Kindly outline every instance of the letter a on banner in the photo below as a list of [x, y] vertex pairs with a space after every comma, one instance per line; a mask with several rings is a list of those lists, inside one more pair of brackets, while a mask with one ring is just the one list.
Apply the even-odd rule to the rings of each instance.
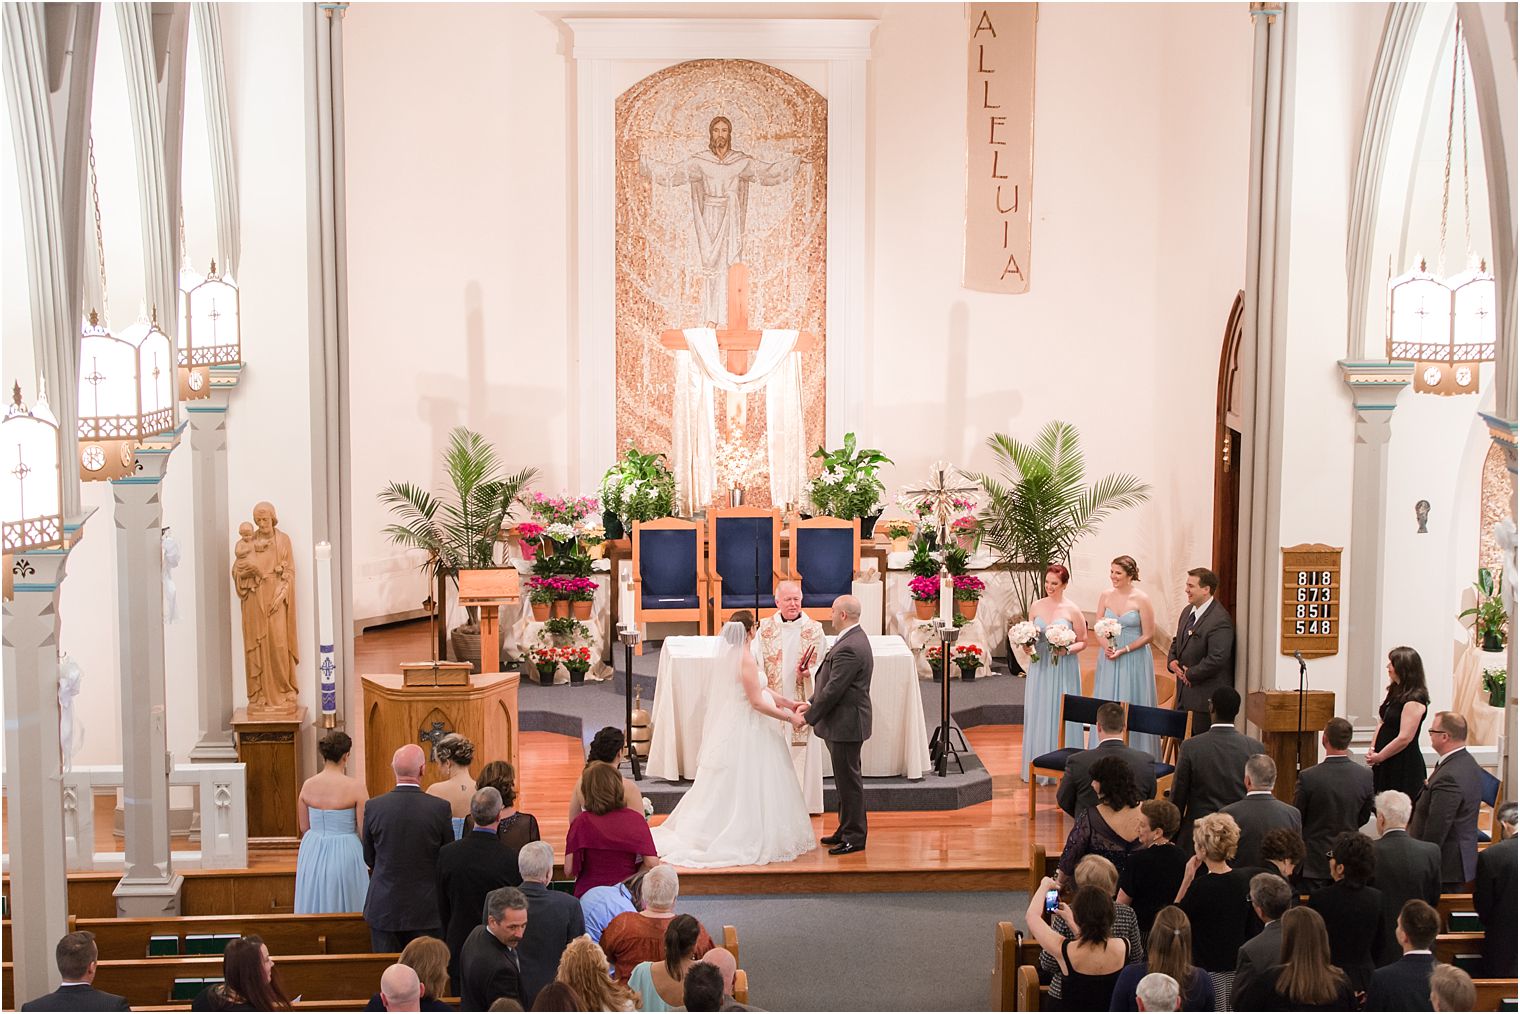
[[968, 4], [966, 22], [968, 42], [967, 123], [967, 190], [964, 286], [974, 290], [1001, 293], [1028, 292], [1031, 248], [1034, 74], [1037, 5], [1033, 3]]

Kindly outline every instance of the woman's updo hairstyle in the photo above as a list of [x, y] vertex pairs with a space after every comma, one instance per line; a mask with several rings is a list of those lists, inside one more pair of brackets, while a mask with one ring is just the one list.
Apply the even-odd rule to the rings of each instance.
[[1064, 565], [1058, 564], [1051, 564], [1047, 569], [1046, 573], [1056, 575], [1063, 586], [1069, 584], [1070, 578], [1070, 571]]
[[352, 746], [351, 736], [340, 730], [333, 730], [322, 737], [318, 744], [319, 755], [327, 762], [338, 763], [351, 752]]
[[1111, 561], [1112, 565], [1120, 567], [1122, 571], [1126, 574], [1131, 581], [1140, 581], [1140, 574], [1138, 565], [1132, 556], [1124, 555], [1120, 555]]
[[433, 761], [438, 764], [448, 762], [461, 767], [468, 767], [473, 761], [475, 749], [473, 743], [465, 737], [455, 732], [443, 737], [436, 742], [433, 749]]

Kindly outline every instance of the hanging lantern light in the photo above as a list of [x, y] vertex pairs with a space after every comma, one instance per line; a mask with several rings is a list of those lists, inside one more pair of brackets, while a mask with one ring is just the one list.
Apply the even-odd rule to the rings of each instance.
[[[45, 389], [41, 389], [32, 408], [23, 405], [19, 383], [13, 386], [13, 400], [0, 423], [4, 464], [3, 493], [0, 497], [0, 518], [3, 522], [3, 553], [9, 555], [60, 544], [63, 540], [61, 459], [62, 443], [58, 423], [46, 401]], [[10, 579], [12, 568], [7, 564], [4, 575]]]
[[196, 399], [210, 396], [210, 368], [217, 366], [233, 366], [241, 363], [240, 331], [240, 296], [236, 284], [218, 274], [214, 259], [204, 279], [188, 271], [181, 273], [182, 309], [179, 356], [181, 398]]
[[136, 348], [140, 420], [140, 439], [147, 439], [173, 430], [176, 423], [174, 407], [174, 342], [158, 327], [156, 307], [148, 321], [140, 321], [124, 330], [121, 337]]
[[1447, 283], [1452, 292], [1452, 329], [1449, 378], [1456, 390], [1443, 389], [1440, 393], [1475, 393], [1478, 388], [1478, 373], [1481, 363], [1495, 361], [1496, 343], [1495, 280], [1483, 260], [1478, 267], [1453, 277]]
[[134, 470], [136, 447], [144, 440], [172, 430], [175, 425], [171, 371], [173, 345], [154, 320], [137, 323], [117, 337], [102, 323], [94, 310], [81, 333], [78, 436], [82, 479], [89, 481], [120, 479]]
[[1485, 264], [1442, 281], [1429, 274], [1423, 260], [1417, 268], [1390, 281], [1388, 358], [1415, 361], [1414, 390], [1419, 393], [1453, 395], [1477, 393], [1480, 365], [1494, 360], [1496, 336], [1495, 283]]

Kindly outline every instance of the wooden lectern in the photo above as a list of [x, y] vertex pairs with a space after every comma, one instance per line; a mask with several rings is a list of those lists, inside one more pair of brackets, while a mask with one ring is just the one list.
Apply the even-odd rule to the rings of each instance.
[[[460, 685], [407, 686], [400, 674], [362, 675], [364, 718], [366, 787], [372, 797], [393, 788], [394, 778], [390, 765], [394, 751], [409, 743], [417, 743], [430, 758], [432, 745], [444, 735], [457, 732], [473, 742], [478, 763], [504, 759], [519, 769], [518, 738], [518, 673], [484, 673]], [[423, 787], [438, 780], [437, 769], [430, 764], [424, 769]]]
[[[1295, 690], [1253, 691], [1248, 695], [1246, 717], [1260, 732], [1263, 745], [1276, 764], [1278, 774], [1273, 794], [1286, 803], [1292, 802], [1297, 780], [1297, 760], [1299, 737], [1295, 734], [1299, 727], [1299, 693]], [[1307, 768], [1319, 763], [1320, 734], [1325, 725], [1335, 715], [1333, 691], [1308, 690], [1304, 692], [1301, 744], [1303, 766]]]
[[514, 567], [460, 570], [458, 574], [459, 604], [466, 607], [474, 606], [479, 609], [479, 624], [481, 639], [481, 672], [486, 675], [501, 672], [500, 658], [499, 607], [503, 604], [514, 604], [520, 601], [519, 576]]

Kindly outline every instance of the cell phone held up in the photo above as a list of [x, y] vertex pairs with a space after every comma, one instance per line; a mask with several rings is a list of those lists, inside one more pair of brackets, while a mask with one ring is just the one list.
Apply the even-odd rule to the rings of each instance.
[[1055, 912], [1059, 904], [1059, 893], [1057, 889], [1050, 889], [1045, 894], [1043, 910], [1047, 914], [1051, 914]]

